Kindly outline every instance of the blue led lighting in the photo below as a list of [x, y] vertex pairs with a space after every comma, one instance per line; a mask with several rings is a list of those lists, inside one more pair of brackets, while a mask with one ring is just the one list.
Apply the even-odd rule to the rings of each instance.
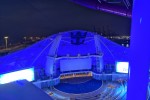
[[[149, 31], [150, 24], [149, 26], [150, 20], [150, 13], [147, 12], [150, 10], [150, 6], [149, 5], [150, 1], [148, 0], [133, 0], [133, 6], [132, 20], [131, 35], [130, 52], [130, 61], [129, 59], [130, 67], [130, 76], [128, 80], [127, 93], [127, 100], [147, 100], [147, 94], [149, 78], [150, 56], [150, 45], [149, 47], [150, 39], [150, 29]], [[142, 17], [142, 21], [141, 19]]]
[[29, 68], [29, 69], [22, 70], [8, 73], [0, 75], [0, 84], [4, 84], [19, 80], [21, 80], [25, 79], [29, 81], [33, 81], [34, 79], [34, 69], [33, 68]]

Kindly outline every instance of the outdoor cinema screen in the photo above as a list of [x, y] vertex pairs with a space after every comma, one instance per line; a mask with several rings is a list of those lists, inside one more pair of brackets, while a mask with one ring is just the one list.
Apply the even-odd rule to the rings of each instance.
[[64, 60], [60, 60], [60, 68], [61, 72], [68, 71], [80, 70], [91, 69], [91, 64], [92, 66], [91, 62], [92, 64], [91, 58], [85, 58], [81, 59], [82, 58], [78, 59], [72, 59]]

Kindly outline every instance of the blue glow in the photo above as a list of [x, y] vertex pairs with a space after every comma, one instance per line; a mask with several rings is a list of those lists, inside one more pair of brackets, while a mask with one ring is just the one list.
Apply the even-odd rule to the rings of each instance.
[[128, 73], [129, 66], [129, 62], [117, 62], [116, 65], [116, 72], [123, 73]]
[[[47, 66], [46, 69], [47, 72], [45, 73], [53, 73], [53, 63], [54, 63], [52, 59], [47, 57], [51, 57], [52, 56], [48, 56], [51, 48], [56, 38], [59, 34], [55, 34], [55, 35], [49, 37], [30, 46], [26, 48], [10, 54], [6, 56], [2, 57], [0, 57], [0, 74], [11, 72], [15, 70], [27, 69], [26, 65], [27, 66], [34, 66], [35, 70], [36, 69], [46, 68], [44, 67]], [[94, 36], [95, 33], [90, 32], [81, 30], [71, 30], [73, 31], [69, 31], [63, 32], [61, 33], [62, 37], [59, 45], [56, 52], [58, 54], [54, 55], [58, 57], [76, 57], [79, 55], [81, 56], [96, 55], [96, 46]], [[109, 63], [114, 63], [116, 60], [121, 61], [128, 61], [128, 54], [129, 48], [126, 48], [115, 43], [101, 36], [100, 35], [98, 41], [101, 46], [101, 49], [103, 53], [103, 61]], [[79, 33], [77, 32], [83, 33], [87, 32], [86, 38], [85, 39], [84, 44], [78, 45], [71, 44], [71, 38], [70, 33]], [[94, 63], [94, 59], [92, 57], [92, 64]], [[48, 63], [46, 63], [47, 59], [49, 59]]]
[[149, 25], [150, 21], [150, 13], [148, 13], [148, 12], [150, 8], [149, 4], [150, 2], [149, 0], [133, 0], [133, 6], [132, 21], [130, 47], [130, 54], [129, 58], [130, 68], [130, 76], [128, 80], [127, 93], [127, 100], [147, 100], [147, 92], [149, 79], [149, 75], [150, 57], [150, 46], [147, 45], [149, 45], [150, 37]]
[[127, 9], [123, 7], [117, 6], [115, 6], [115, 7], [108, 3], [98, 3], [98, 1], [92, 0], [70, 0], [75, 3], [86, 7], [91, 9], [98, 10], [110, 13], [122, 16], [131, 18], [132, 14], [132, 13], [131, 9]]
[[33, 68], [29, 68], [29, 69], [22, 70], [13, 72], [0, 75], [0, 84], [4, 84], [19, 80], [21, 80], [25, 79], [29, 81], [33, 81], [34, 79], [34, 69]]

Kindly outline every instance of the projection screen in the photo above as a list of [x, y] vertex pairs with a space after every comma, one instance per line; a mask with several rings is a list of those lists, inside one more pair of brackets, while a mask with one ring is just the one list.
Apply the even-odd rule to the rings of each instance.
[[91, 69], [92, 63], [91, 58], [85, 58], [81, 59], [72, 59], [64, 60], [60, 60], [60, 71], [62, 72], [67, 71], [71, 71], [80, 70]]

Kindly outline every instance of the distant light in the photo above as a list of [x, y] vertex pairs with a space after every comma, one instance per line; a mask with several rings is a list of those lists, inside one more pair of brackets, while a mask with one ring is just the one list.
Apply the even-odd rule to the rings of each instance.
[[142, 16], [140, 19], [140, 25], [142, 22]]
[[33, 40], [33, 37], [28, 37], [32, 40]]
[[8, 39], [8, 36], [5, 36], [4, 39]]
[[7, 50], [8, 44], [8, 36], [6, 36], [4, 38], [5, 42], [5, 46]]
[[128, 73], [129, 66], [129, 62], [117, 62], [116, 65], [116, 72], [123, 73]]
[[29, 81], [33, 81], [34, 79], [34, 69], [33, 68], [29, 68], [29, 69], [22, 70], [13, 72], [0, 75], [0, 84], [4, 84], [19, 80], [21, 80], [25, 79]]
[[129, 44], [126, 44], [126, 47], [129, 47]]
[[28, 38], [26, 37], [22, 37], [26, 40]]

